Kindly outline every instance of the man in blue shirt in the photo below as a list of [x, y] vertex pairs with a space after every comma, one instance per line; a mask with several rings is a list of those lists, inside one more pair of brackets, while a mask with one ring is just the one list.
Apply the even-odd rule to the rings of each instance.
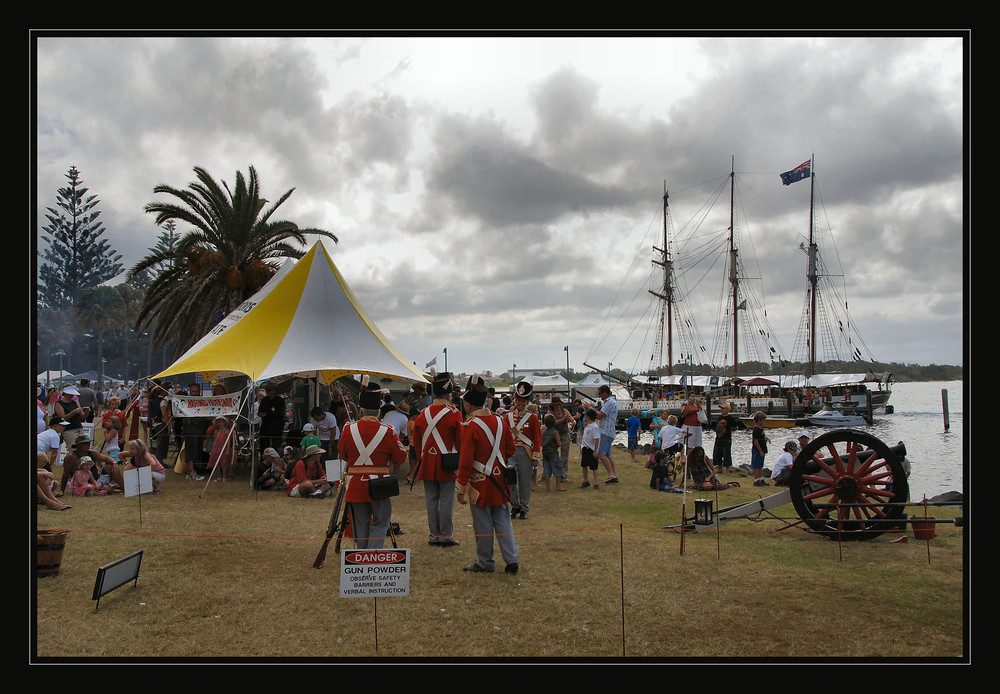
[[598, 450], [598, 459], [609, 473], [609, 478], [605, 480], [605, 484], [619, 483], [611, 453], [611, 450], [615, 434], [618, 411], [617, 402], [608, 385], [602, 385], [598, 390], [598, 394], [602, 401], [601, 409], [598, 415], [598, 423], [601, 435]]

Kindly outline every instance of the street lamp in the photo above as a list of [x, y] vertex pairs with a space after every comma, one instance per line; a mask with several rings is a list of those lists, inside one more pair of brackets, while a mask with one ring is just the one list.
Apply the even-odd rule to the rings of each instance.
[[566, 360], [567, 368], [566, 372], [567, 386], [567, 396], [568, 400], [572, 400], [572, 393], [570, 383], [570, 366], [569, 351], [568, 345], [563, 348], [566, 353]]
[[52, 354], [59, 357], [59, 390], [61, 391], [62, 387], [63, 373], [63, 358], [66, 354], [61, 348]]

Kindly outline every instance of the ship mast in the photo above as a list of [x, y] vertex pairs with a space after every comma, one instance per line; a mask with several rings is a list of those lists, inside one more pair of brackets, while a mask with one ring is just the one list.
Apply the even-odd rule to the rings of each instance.
[[664, 180], [663, 207], [663, 248], [652, 247], [660, 254], [661, 259], [653, 259], [653, 263], [663, 268], [663, 280], [660, 292], [649, 290], [649, 293], [659, 298], [661, 308], [660, 317], [658, 365], [663, 365], [664, 334], [667, 348], [667, 374], [672, 375], [673, 360], [672, 355], [672, 297], [673, 293], [671, 279], [672, 262], [670, 259], [668, 247], [668, 201], [669, 197]]
[[816, 372], [815, 365], [816, 358], [817, 302], [818, 278], [817, 259], [818, 248], [814, 238], [814, 199], [815, 181], [814, 162], [810, 159], [810, 208], [807, 277], [810, 288], [809, 333], [809, 356], [810, 364], [808, 377], [814, 376]]
[[732, 310], [733, 332], [733, 376], [738, 378], [738, 304], [738, 289], [739, 281], [737, 263], [738, 251], [734, 242], [734, 183], [735, 179], [734, 172], [734, 155], [731, 164], [731, 181], [729, 241], [730, 268], [729, 279], [732, 286]]

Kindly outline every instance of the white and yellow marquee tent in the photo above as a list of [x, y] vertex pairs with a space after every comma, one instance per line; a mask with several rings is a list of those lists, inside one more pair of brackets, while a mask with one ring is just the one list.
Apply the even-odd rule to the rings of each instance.
[[404, 358], [380, 331], [362, 307], [321, 243], [317, 242], [298, 262], [287, 261], [263, 288], [226, 317], [173, 364], [153, 378], [186, 373], [200, 373], [207, 379], [246, 374], [254, 383], [281, 375], [317, 378], [328, 384], [345, 375], [365, 374], [414, 382], [427, 380], [422, 372]]

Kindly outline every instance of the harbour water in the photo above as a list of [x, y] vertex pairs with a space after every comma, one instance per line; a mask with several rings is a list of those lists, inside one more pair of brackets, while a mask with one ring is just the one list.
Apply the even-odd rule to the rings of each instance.
[[[905, 445], [911, 468], [909, 483], [911, 500], [917, 501], [951, 491], [964, 492], [966, 456], [963, 443], [964, 423], [963, 381], [943, 382], [925, 382], [893, 383], [890, 403], [895, 411], [891, 414], [875, 415], [873, 425], [861, 428], [891, 447], [901, 442]], [[809, 426], [793, 429], [767, 429], [771, 440], [765, 466], [770, 467], [780, 452], [785, 441], [794, 439], [802, 428], [813, 438], [826, 432], [830, 429]], [[735, 465], [749, 464], [751, 445], [749, 430], [735, 432], [732, 450]], [[947, 391], [950, 426], [946, 431], [941, 391]], [[703, 439], [704, 448], [711, 455], [714, 433], [706, 429]], [[625, 445], [626, 435], [620, 431], [615, 442]], [[639, 443], [651, 442], [650, 434], [644, 432]]]

